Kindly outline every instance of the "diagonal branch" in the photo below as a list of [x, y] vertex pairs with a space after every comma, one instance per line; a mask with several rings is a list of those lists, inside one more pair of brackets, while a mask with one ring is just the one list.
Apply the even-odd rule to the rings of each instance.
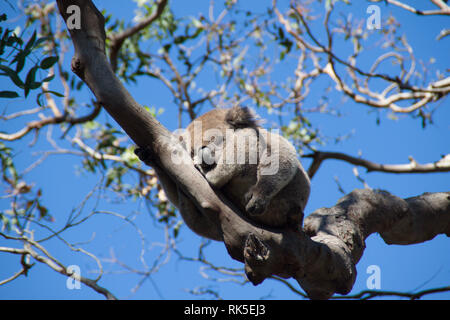
[[[24, 236], [20, 238], [12, 238], [0, 232], [1, 236], [7, 239], [20, 240], [24, 243], [23, 249], [7, 247], [0, 247], [0, 252], [4, 252], [14, 254], [19, 254], [23, 256], [28, 255], [32, 257], [37, 261], [45, 264], [52, 269], [61, 274], [68, 277], [73, 276], [69, 269], [47, 251], [42, 245], [30, 238]], [[97, 284], [98, 280], [89, 279], [79, 275], [77, 278], [80, 282], [88, 286], [97, 292], [105, 296], [109, 300], [118, 300], [111, 292]], [[10, 281], [27, 272], [25, 266], [24, 269], [16, 274], [12, 277], [0, 283], [3, 284]], [[40, 254], [33, 248], [36, 248], [44, 254]]]
[[324, 160], [331, 159], [339, 160], [347, 162], [357, 166], [361, 166], [367, 169], [368, 172], [379, 171], [377, 172], [396, 173], [425, 173], [446, 172], [450, 172], [450, 154], [444, 156], [439, 160], [432, 163], [420, 164], [410, 157], [410, 163], [406, 164], [382, 164], [376, 163], [360, 158], [353, 157], [344, 153], [334, 152], [323, 152], [319, 151], [312, 154], [304, 155], [303, 157], [314, 159], [308, 170], [309, 177], [312, 178], [315, 174]]
[[[444, 1], [440, 0], [431, 0], [431, 3], [432, 2], [440, 8], [440, 10], [425, 10], [427, 11], [420, 10], [407, 4], [400, 1], [394, 0], [385, 0], [387, 4], [388, 3], [394, 5], [411, 12], [421, 16], [438, 15], [450, 15], [450, 8]], [[371, 1], [374, 2], [379, 2], [377, 1]]]

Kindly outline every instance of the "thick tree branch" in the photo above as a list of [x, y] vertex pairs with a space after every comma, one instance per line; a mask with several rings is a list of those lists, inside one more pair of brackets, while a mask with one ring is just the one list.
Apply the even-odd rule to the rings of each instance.
[[376, 171], [390, 173], [425, 173], [446, 172], [450, 172], [450, 154], [442, 157], [443, 158], [433, 163], [421, 164], [417, 163], [414, 159], [410, 158], [410, 163], [406, 164], [379, 164], [360, 158], [353, 157], [343, 153], [335, 152], [315, 152], [312, 154], [304, 155], [303, 157], [314, 159], [308, 170], [309, 177], [312, 178], [315, 174], [324, 160], [331, 159], [340, 160], [359, 166], [366, 168], [368, 172]]
[[373, 232], [380, 232], [387, 243], [414, 243], [427, 240], [441, 233], [450, 234], [450, 202], [448, 193], [427, 194], [414, 198], [404, 200], [393, 196], [386, 192], [367, 190], [356, 190], [344, 198], [333, 208], [318, 210], [305, 220], [305, 230], [277, 229], [264, 228], [253, 223], [234, 207], [224, 196], [213, 190], [201, 174], [194, 166], [190, 156], [175, 137], [134, 100], [115, 75], [105, 55], [104, 19], [90, 0], [58, 0], [57, 4], [65, 21], [69, 17], [66, 10], [69, 5], [76, 4], [81, 8], [82, 28], [69, 30], [75, 49], [72, 65], [74, 71], [90, 88], [107, 111], [139, 146], [151, 150], [153, 167], [163, 172], [177, 185], [180, 194], [185, 194], [202, 216], [189, 217], [190, 212], [184, 212], [185, 217], [215, 230], [222, 238], [231, 257], [244, 263], [247, 276], [254, 285], [258, 284], [268, 277], [275, 275], [284, 278], [294, 277], [311, 298], [328, 298], [335, 293], [347, 294], [352, 288], [356, 275], [355, 265], [363, 253], [365, 238]]

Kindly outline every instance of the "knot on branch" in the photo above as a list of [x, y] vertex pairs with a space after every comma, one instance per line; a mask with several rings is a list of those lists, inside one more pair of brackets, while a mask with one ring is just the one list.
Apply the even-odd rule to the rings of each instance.
[[82, 79], [84, 79], [84, 69], [85, 69], [84, 65], [79, 57], [74, 56], [72, 59], [71, 64], [71, 70], [78, 76]]
[[267, 270], [266, 262], [269, 258], [270, 252], [268, 248], [261, 240], [257, 238], [254, 234], [250, 233], [247, 238], [245, 242], [244, 252], [245, 268], [245, 272], [249, 281], [254, 285], [257, 285], [263, 282], [270, 274]]

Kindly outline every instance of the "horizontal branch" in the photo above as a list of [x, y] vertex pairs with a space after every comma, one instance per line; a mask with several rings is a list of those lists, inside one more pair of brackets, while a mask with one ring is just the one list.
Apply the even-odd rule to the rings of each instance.
[[380, 164], [360, 158], [353, 157], [343, 153], [335, 152], [323, 152], [319, 151], [312, 154], [304, 155], [303, 157], [314, 159], [308, 170], [309, 177], [312, 178], [315, 174], [324, 160], [331, 159], [344, 161], [357, 166], [361, 166], [367, 169], [368, 172], [379, 171], [377, 172], [396, 173], [427, 173], [446, 172], [450, 172], [450, 154], [442, 157], [442, 159], [432, 163], [421, 164], [417, 163], [414, 159], [410, 158], [410, 162], [406, 164]]
[[331, 299], [347, 299], [345, 300], [351, 299], [366, 300], [371, 299], [377, 297], [383, 297], [392, 296], [408, 298], [412, 300], [419, 299], [426, 295], [434, 294], [435, 293], [446, 292], [450, 291], [450, 286], [441, 287], [423, 290], [416, 292], [411, 293], [405, 292], [390, 291], [372, 290], [365, 290], [358, 293], [354, 295], [344, 296], [336, 296]]
[[94, 108], [90, 114], [76, 118], [72, 117], [67, 113], [63, 115], [52, 117], [45, 118], [40, 120], [33, 121], [28, 123], [25, 127], [18, 131], [10, 134], [0, 133], [0, 140], [4, 140], [9, 141], [17, 140], [23, 137], [28, 133], [33, 130], [39, 130], [43, 127], [53, 124], [57, 124], [66, 123], [72, 125], [74, 125], [91, 121], [97, 117], [101, 110], [101, 106], [97, 103], [94, 103]]

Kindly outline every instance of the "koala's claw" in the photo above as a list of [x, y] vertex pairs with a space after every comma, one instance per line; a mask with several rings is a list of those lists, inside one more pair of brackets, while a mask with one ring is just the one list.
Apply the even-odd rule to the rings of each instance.
[[248, 192], [245, 196], [246, 206], [246, 211], [251, 215], [260, 215], [265, 212], [267, 206], [267, 202], [264, 198], [258, 197], [254, 194], [252, 192]]

